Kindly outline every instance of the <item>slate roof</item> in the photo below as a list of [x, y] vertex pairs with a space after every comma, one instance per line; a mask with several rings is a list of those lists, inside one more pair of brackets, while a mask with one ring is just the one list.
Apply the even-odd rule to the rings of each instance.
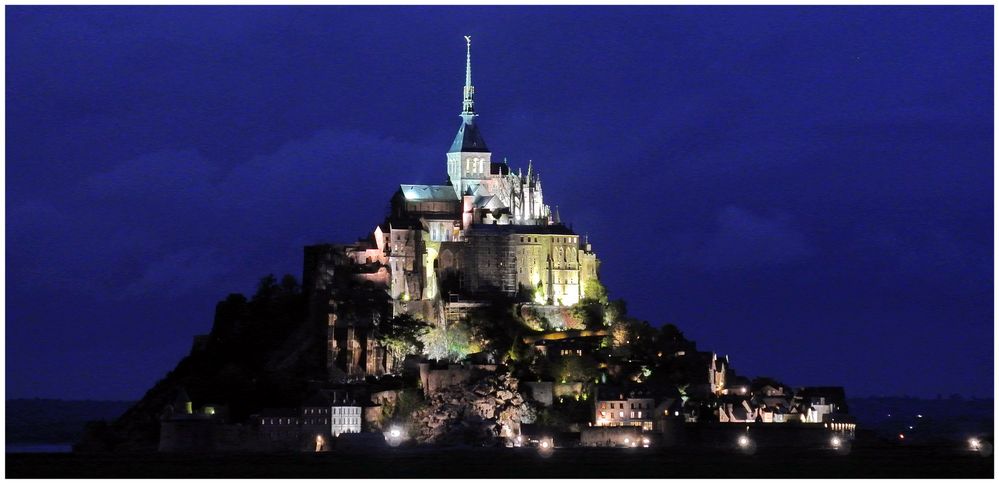
[[347, 391], [329, 390], [320, 390], [315, 393], [302, 404], [302, 407], [321, 407], [345, 405], [353, 406], [357, 404], [353, 398]]
[[473, 119], [468, 118], [463, 121], [449, 150], [448, 153], [467, 152], [489, 152], [489, 151]]
[[417, 201], [456, 201], [458, 198], [454, 189], [451, 185], [412, 185], [403, 184], [399, 187], [406, 200]]

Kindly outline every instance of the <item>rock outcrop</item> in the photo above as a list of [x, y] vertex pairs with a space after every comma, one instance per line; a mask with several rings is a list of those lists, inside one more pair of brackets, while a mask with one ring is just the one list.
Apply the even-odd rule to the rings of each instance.
[[465, 383], [442, 388], [428, 398], [427, 406], [415, 412], [413, 416], [415, 438], [418, 442], [449, 445], [463, 444], [470, 445], [498, 445], [504, 437], [518, 434], [524, 400], [518, 390], [518, 380], [509, 374], [487, 374]]

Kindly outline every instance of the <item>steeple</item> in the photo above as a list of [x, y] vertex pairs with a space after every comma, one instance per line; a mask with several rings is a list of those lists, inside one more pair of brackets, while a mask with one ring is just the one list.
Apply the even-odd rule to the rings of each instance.
[[465, 36], [466, 44], [466, 67], [465, 84], [463, 92], [463, 108], [460, 115], [463, 121], [448, 153], [470, 152], [475, 153], [482, 153], [489, 152], [480, 133], [474, 122], [474, 118], [478, 116], [474, 109], [474, 87], [471, 80], [470, 36]]
[[471, 81], [471, 59], [470, 50], [471, 36], [464, 36], [466, 43], [466, 71], [463, 104], [462, 116], [468, 123], [468, 117], [475, 116], [473, 96], [474, 96], [474, 88]]

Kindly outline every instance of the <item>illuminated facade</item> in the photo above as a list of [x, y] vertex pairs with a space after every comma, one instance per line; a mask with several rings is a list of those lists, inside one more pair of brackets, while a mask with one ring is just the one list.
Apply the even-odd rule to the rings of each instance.
[[497, 292], [511, 296], [524, 295], [536, 304], [571, 306], [583, 298], [586, 280], [597, 278], [597, 260], [590, 245], [562, 223], [545, 202], [540, 177], [529, 161], [526, 174], [521, 170], [513, 171], [506, 161], [495, 163], [477, 124], [471, 73], [470, 39], [466, 38], [466, 70], [461, 125], [446, 155], [448, 180], [446, 185], [402, 185], [392, 199], [392, 211], [385, 223], [375, 229], [374, 238], [389, 260], [392, 299], [398, 302], [396, 312], [420, 312], [419, 301], [437, 301], [442, 289], [468, 297]]
[[555, 307], [575, 305], [583, 296], [589, 280], [596, 280], [599, 262], [589, 243], [561, 222], [557, 208], [554, 213], [544, 199], [541, 179], [532, 162], [528, 162], [526, 170], [513, 170], [506, 160], [495, 162], [478, 126], [471, 75], [470, 38], [466, 37], [466, 70], [460, 126], [446, 154], [447, 184], [435, 185], [402, 184], [390, 200], [390, 212], [384, 222], [375, 227], [369, 238], [350, 245], [325, 245], [306, 248], [305, 281], [317, 295], [312, 298], [313, 318], [326, 320], [329, 327], [328, 367], [332, 378], [351, 380], [386, 372], [388, 356], [369, 337], [381, 314], [372, 311], [350, 312], [343, 309], [345, 297], [334, 295], [333, 274], [348, 272], [352, 284], [384, 289], [390, 314], [410, 314], [435, 323], [460, 317], [480, 300], [499, 295], [515, 297], [530, 304]]
[[596, 397], [594, 401], [594, 425], [598, 427], [609, 427], [628, 426], [639, 427], [643, 430], [652, 430], [654, 415], [656, 408], [655, 399], [641, 391], [631, 390], [626, 390], [602, 386], [597, 388]]

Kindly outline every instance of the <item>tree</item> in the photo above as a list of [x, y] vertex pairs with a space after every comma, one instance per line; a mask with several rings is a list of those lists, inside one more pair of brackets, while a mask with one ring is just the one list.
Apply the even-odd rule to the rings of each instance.
[[584, 298], [570, 309], [571, 314], [574, 319], [582, 323], [585, 329], [592, 330], [600, 329], [604, 327], [604, 304], [595, 299]]
[[607, 304], [608, 300], [608, 292], [605, 286], [597, 279], [593, 278], [588, 280], [584, 285], [584, 299], [592, 300], [602, 304]]
[[628, 346], [631, 342], [631, 328], [627, 321], [621, 320], [616, 320], [610, 324], [610, 346], [615, 353], [622, 354], [628, 354]]
[[420, 340], [424, 346], [424, 352], [429, 358], [440, 360], [459, 361], [469, 354], [480, 351], [479, 346], [473, 344], [471, 331], [466, 323], [460, 322], [451, 324], [442, 324], [434, 326], [420, 336]]
[[393, 317], [379, 326], [378, 340], [392, 356], [396, 367], [400, 364], [407, 355], [420, 354], [424, 351], [424, 344], [421, 338], [429, 329], [429, 325], [425, 322], [410, 315], [404, 314]]
[[562, 357], [555, 366], [555, 375], [561, 382], [590, 382], [599, 376], [598, 364], [593, 358], [586, 356], [567, 355]]
[[621, 320], [626, 317], [627, 311], [626, 305], [624, 301], [620, 299], [610, 302], [605, 305], [604, 316], [604, 322], [606, 326], [610, 326], [614, 323]]

